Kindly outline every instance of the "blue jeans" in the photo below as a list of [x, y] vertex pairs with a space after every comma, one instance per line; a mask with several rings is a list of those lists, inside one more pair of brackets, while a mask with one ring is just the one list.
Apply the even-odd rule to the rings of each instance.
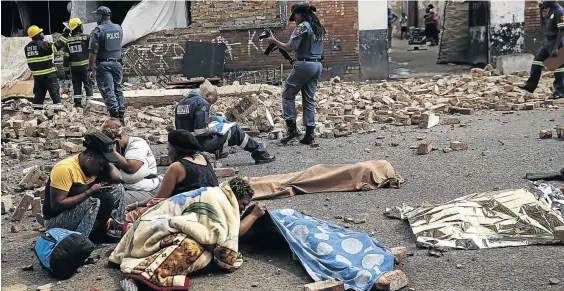
[[100, 62], [96, 65], [96, 79], [99, 90], [110, 113], [110, 115], [118, 115], [122, 117], [125, 111], [125, 107], [122, 84], [123, 70], [122, 66], [119, 62], [113, 61], [106, 61]]
[[290, 73], [286, 80], [282, 95], [283, 101], [283, 114], [285, 120], [296, 120], [297, 116], [295, 105], [295, 96], [301, 91], [302, 95], [303, 117], [303, 124], [306, 126], [315, 126], [315, 112], [316, 104], [314, 98], [317, 88], [317, 83], [322, 71], [322, 64], [319, 62], [315, 62], [297, 61], [294, 65], [293, 69]]

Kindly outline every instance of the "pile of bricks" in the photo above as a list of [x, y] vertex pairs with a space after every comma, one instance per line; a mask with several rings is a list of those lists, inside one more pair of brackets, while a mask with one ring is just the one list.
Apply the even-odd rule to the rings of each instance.
[[[458, 115], [471, 115], [480, 110], [512, 111], [523, 110], [532, 110], [538, 108], [559, 108], [552, 100], [545, 100], [551, 93], [551, 73], [545, 74], [536, 92], [532, 94], [518, 89], [517, 85], [526, 81], [526, 73], [521, 74], [500, 76], [490, 65], [484, 69], [474, 69], [468, 74], [443, 77], [439, 76], [429, 79], [410, 79], [394, 82], [368, 83], [341, 83], [337, 77], [330, 82], [320, 83], [316, 97], [317, 105], [316, 127], [317, 135], [327, 138], [345, 136], [354, 133], [370, 132], [375, 130], [377, 124], [385, 123], [401, 126], [417, 125], [421, 128], [429, 128], [441, 123], [449, 125], [459, 124]], [[281, 138], [285, 129], [282, 113], [280, 92], [263, 92], [235, 100], [221, 101], [213, 107], [220, 111], [227, 112], [231, 120], [250, 126], [252, 131], [268, 132], [271, 139]], [[296, 101], [299, 113], [303, 111], [300, 95]], [[301, 124], [301, 117], [298, 113], [298, 124]]]
[[[526, 79], [524, 75], [491, 76], [497, 73], [489, 66], [485, 69], [472, 69], [470, 74], [436, 77], [429, 79], [409, 79], [392, 82], [368, 83], [342, 83], [337, 78], [320, 84], [316, 97], [317, 102], [316, 135], [328, 138], [344, 136], [354, 133], [373, 132], [378, 124], [384, 123], [401, 126], [416, 126], [428, 128], [441, 124], [453, 125], [461, 122], [456, 115], [471, 115], [480, 110], [514, 111], [559, 107], [551, 100], [545, 100], [551, 93], [551, 73], [545, 74], [536, 92], [532, 94], [515, 88]], [[84, 135], [98, 130], [106, 115], [106, 108], [93, 106], [83, 110], [61, 105], [34, 106], [24, 99], [4, 102], [2, 106], [2, 156], [23, 160], [35, 155], [55, 159], [83, 150], [82, 143]], [[281, 139], [285, 131], [282, 109], [281, 88], [265, 85], [256, 93], [243, 93], [242, 87], [255, 85], [223, 86], [221, 91], [228, 92], [232, 89], [242, 94], [225, 94], [212, 107], [213, 113], [223, 115], [245, 127], [249, 134], [253, 136], [262, 134], [273, 139]], [[168, 132], [174, 128], [174, 103], [165, 107], [128, 108], [126, 119], [128, 134], [138, 136], [157, 144], [166, 144]], [[297, 96], [298, 124], [301, 124], [301, 96]], [[52, 151], [46, 156], [42, 150]]]

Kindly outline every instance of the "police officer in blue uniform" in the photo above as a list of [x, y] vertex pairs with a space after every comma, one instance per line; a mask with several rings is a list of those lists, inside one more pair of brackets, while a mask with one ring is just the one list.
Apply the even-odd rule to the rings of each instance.
[[121, 62], [123, 30], [120, 25], [111, 22], [111, 10], [107, 7], [101, 6], [94, 12], [97, 16], [97, 20], [98, 26], [91, 32], [89, 48], [90, 52], [89, 63], [89, 77], [92, 78], [95, 72], [97, 85], [107, 107], [111, 117], [119, 118], [123, 125], [125, 125], [124, 121], [125, 109], [124, 98], [122, 90], [122, 75], [123, 68]]
[[[524, 85], [518, 87], [532, 93], [537, 88], [541, 75], [545, 60], [551, 56], [558, 56], [558, 50], [562, 45], [562, 39], [564, 28], [564, 8], [555, 1], [543, 1], [540, 7], [547, 10], [547, 12], [544, 17], [544, 32], [546, 39], [543, 45], [535, 56], [531, 68], [530, 76]], [[552, 98], [555, 99], [564, 98], [564, 65], [554, 71], [554, 90]]]
[[306, 133], [299, 143], [311, 145], [314, 141], [315, 121], [315, 111], [316, 105], [314, 98], [317, 88], [317, 83], [322, 71], [322, 66], [323, 42], [326, 31], [315, 14], [316, 8], [304, 2], [298, 2], [291, 5], [291, 12], [290, 21], [295, 21], [297, 26], [292, 33], [288, 43], [283, 43], [272, 36], [268, 38], [268, 42], [272, 44], [276, 44], [279, 48], [290, 52], [295, 50], [295, 55], [296, 61], [293, 69], [286, 80], [282, 95], [283, 99], [283, 109], [284, 117], [288, 130], [287, 136], [281, 140], [284, 144], [301, 137], [300, 133], [297, 128], [296, 120], [297, 116], [295, 105], [295, 97], [301, 91], [302, 95], [303, 117], [303, 123], [306, 128]]
[[273, 162], [276, 158], [268, 153], [263, 146], [250, 137], [237, 125], [233, 125], [228, 131], [221, 134], [225, 121], [223, 117], [215, 116], [211, 119], [219, 123], [214, 127], [209, 127], [210, 115], [210, 106], [217, 101], [217, 91], [213, 85], [206, 80], [200, 87], [199, 91], [192, 91], [183, 99], [179, 103], [175, 109], [175, 125], [176, 129], [183, 129], [192, 133], [197, 139], [203, 151], [215, 154], [219, 157], [225, 157], [228, 152], [228, 146], [238, 146], [250, 153], [256, 164], [261, 164]]

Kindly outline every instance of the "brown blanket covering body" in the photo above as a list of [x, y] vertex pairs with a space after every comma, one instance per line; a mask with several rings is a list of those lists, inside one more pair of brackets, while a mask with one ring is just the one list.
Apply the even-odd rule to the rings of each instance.
[[390, 187], [399, 188], [403, 181], [400, 175], [398, 175], [390, 163], [384, 160], [374, 160], [351, 164], [345, 164], [335, 165], [325, 164], [313, 166], [303, 171], [284, 174], [250, 178], [251, 185], [255, 193], [254, 199], [261, 199], [282, 198], [292, 196], [296, 194], [303, 194], [329, 192], [343, 192], [348, 191], [371, 190], [384, 187]]

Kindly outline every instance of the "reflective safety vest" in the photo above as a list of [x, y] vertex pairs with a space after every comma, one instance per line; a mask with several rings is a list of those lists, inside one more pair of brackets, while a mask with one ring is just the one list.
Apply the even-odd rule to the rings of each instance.
[[59, 39], [56, 44], [44, 40], [38, 41], [33, 40], [24, 47], [24, 50], [26, 57], [27, 62], [33, 76], [40, 76], [49, 74], [56, 73], [57, 70], [53, 62], [54, 57], [54, 53], [56, 52], [66, 43], [67, 39], [63, 34]]
[[84, 33], [79, 33], [68, 38], [65, 49], [69, 52], [69, 61], [71, 67], [81, 67], [89, 65], [89, 52], [88, 48], [89, 42], [89, 35], [83, 34]]

